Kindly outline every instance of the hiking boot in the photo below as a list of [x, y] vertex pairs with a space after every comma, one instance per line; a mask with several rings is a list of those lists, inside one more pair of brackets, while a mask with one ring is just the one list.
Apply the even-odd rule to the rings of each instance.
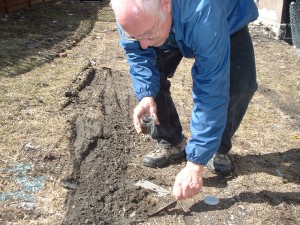
[[150, 167], [155, 168], [159, 167], [160, 168], [169, 165], [171, 161], [180, 159], [185, 157], [186, 138], [184, 137], [180, 144], [173, 146], [168, 142], [164, 140], [162, 140], [157, 144], [156, 149], [145, 156], [143, 162], [144, 165]]
[[208, 170], [219, 175], [227, 176], [231, 174], [233, 167], [232, 169], [232, 164], [231, 160], [227, 154], [218, 153], [218, 151], [213, 157], [206, 165]]

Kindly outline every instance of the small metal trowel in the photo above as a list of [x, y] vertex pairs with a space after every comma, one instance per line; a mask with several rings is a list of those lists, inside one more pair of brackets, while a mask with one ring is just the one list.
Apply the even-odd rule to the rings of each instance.
[[147, 215], [150, 216], [148, 217], [154, 216], [160, 213], [161, 212], [169, 210], [167, 209], [175, 208], [177, 204], [177, 200], [173, 200], [175, 201], [172, 201], [166, 205], [155, 211]]

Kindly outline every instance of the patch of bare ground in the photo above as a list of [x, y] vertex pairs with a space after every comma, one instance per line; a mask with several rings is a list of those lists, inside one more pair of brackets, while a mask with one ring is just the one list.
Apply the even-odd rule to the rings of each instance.
[[[265, 27], [259, 24], [251, 24], [250, 28], [255, 48], [259, 88], [255, 95], [244, 120], [235, 137], [231, 157], [235, 166], [234, 177], [219, 178], [205, 170], [203, 191], [199, 195], [153, 217], [147, 217], [150, 213], [172, 200], [172, 196], [158, 197], [155, 192], [136, 187], [134, 183], [143, 178], [171, 191], [176, 174], [184, 167], [185, 162], [177, 162], [164, 169], [153, 169], [144, 167], [141, 162], [144, 155], [154, 147], [155, 143], [148, 138], [136, 135], [131, 122], [131, 114], [135, 103], [123, 51], [118, 45], [118, 36], [115, 21], [111, 10], [106, 3], [83, 3], [67, 1], [49, 1], [12, 15], [0, 22], [0, 49], [6, 49], [5, 54], [1, 53], [0, 64], [2, 69], [0, 73], [0, 155], [1, 159], [0, 196], [0, 222], [6, 224], [188, 224], [299, 224], [300, 202], [299, 184], [300, 158], [299, 126], [300, 104], [300, 54], [298, 49], [270, 37]], [[182, 123], [185, 135], [189, 137], [189, 123], [192, 106], [190, 69], [193, 60], [184, 59], [172, 80], [172, 92]], [[221, 202], [216, 206], [208, 206], [202, 200], [207, 195], [217, 196]], [[15, 34], [12, 46], [8, 44], [9, 34]], [[39, 30], [39, 35], [35, 36], [33, 31]], [[47, 37], [55, 37], [48, 41]], [[27, 22], [36, 19], [34, 23]]]

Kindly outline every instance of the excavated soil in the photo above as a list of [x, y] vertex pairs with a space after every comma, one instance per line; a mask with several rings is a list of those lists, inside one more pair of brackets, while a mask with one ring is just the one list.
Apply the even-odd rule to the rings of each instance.
[[68, 205], [68, 214], [63, 224], [131, 224], [133, 221], [138, 222], [140, 218], [144, 218], [154, 203], [146, 200], [149, 192], [142, 189], [134, 185], [137, 180], [128, 176], [127, 171], [131, 157], [134, 155], [133, 150], [143, 147], [133, 128], [131, 118], [132, 107], [134, 106], [135, 100], [132, 94], [128, 77], [118, 72], [113, 71], [109, 68], [97, 68], [87, 67], [77, 78], [74, 82], [75, 86], [66, 92], [69, 97], [64, 110], [68, 110], [72, 114], [69, 121], [71, 129], [70, 149], [74, 165], [72, 177], [63, 181], [65, 186], [72, 189], [69, 194]]

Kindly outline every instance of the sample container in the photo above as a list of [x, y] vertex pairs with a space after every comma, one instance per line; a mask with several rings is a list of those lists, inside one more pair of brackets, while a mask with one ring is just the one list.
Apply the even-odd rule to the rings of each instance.
[[151, 134], [153, 132], [154, 128], [154, 120], [153, 116], [152, 116], [149, 114], [145, 114], [141, 117], [140, 122], [141, 120], [142, 129], [142, 133], [147, 134]]

